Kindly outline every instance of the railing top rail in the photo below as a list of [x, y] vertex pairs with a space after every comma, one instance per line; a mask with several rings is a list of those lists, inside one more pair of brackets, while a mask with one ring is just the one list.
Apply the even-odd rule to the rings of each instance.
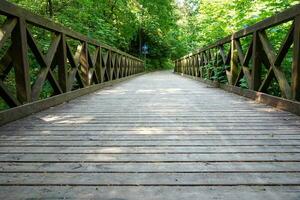
[[29, 23], [51, 31], [63, 33], [67, 36], [71, 38], [79, 40], [83, 42], [84, 41], [92, 45], [98, 46], [104, 48], [131, 58], [135, 60], [143, 62], [142, 60], [122, 51], [119, 50], [104, 43], [101, 43], [82, 34], [74, 31], [50, 20], [33, 13], [30, 12], [25, 9], [24, 9], [6, 1], [7, 0], [1, 0], [0, 3], [0, 14], [8, 16], [17, 17], [22, 18]]

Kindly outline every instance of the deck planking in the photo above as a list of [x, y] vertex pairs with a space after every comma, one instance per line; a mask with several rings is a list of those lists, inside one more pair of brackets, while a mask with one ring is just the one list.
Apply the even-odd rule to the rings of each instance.
[[300, 199], [300, 117], [250, 100], [165, 71], [150, 73], [79, 98], [1, 127], [0, 134], [0, 199], [44, 198], [61, 199], [194, 199], [290, 199]]

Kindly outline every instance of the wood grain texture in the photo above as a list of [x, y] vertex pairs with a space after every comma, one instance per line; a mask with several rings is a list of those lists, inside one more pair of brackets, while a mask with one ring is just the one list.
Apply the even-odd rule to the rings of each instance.
[[300, 117], [247, 99], [190, 79], [184, 78], [168, 72], [156, 72], [143, 75], [122, 83], [79, 98], [1, 127], [0, 134], [0, 197], [7, 199], [37, 198], [104, 199], [187, 199], [257, 199], [300, 199]]

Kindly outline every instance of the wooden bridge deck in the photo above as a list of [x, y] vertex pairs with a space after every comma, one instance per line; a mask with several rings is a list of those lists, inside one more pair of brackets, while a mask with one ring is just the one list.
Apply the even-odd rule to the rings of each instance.
[[152, 199], [226, 199], [230, 200], [251, 199], [300, 199], [300, 117], [254, 102], [244, 98], [168, 72], [156, 72], [141, 76], [120, 84], [74, 100], [67, 103], [1, 127], [0, 136], [0, 199], [36, 198], [81, 199]]

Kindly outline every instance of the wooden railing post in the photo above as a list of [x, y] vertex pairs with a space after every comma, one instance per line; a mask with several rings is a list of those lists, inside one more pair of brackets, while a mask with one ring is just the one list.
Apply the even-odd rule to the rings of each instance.
[[233, 36], [232, 35], [231, 44], [231, 48], [230, 65], [230, 71], [226, 71], [226, 72], [228, 79], [230, 85], [234, 85], [238, 76], [238, 55], [235, 43], [235, 40]]
[[131, 60], [128, 56], [128, 71], [127, 76], [130, 76], [131, 74]]
[[259, 56], [260, 50], [261, 52], [261, 47], [259, 39], [258, 32], [254, 32], [253, 35], [253, 42], [252, 57], [253, 61], [252, 78], [252, 85], [251, 83], [250, 89], [257, 91], [258, 91], [261, 84], [261, 68], [262, 66], [261, 61]]
[[18, 22], [13, 32], [11, 37], [12, 39], [12, 58], [15, 72], [16, 90], [17, 98], [21, 104], [27, 103], [31, 101], [31, 91], [30, 80], [29, 69], [27, 51], [28, 47], [27, 46], [27, 41], [26, 24], [25, 19], [21, 18], [19, 18]]
[[112, 53], [110, 49], [108, 52], [108, 59], [107, 63], [108, 61], [107, 68], [109, 76], [109, 81], [113, 80], [113, 75], [112, 60]]
[[59, 46], [57, 50], [57, 54], [58, 72], [58, 81], [60, 86], [63, 91], [63, 92], [67, 92], [68, 88], [67, 87], [67, 67], [66, 69], [67, 61], [66, 43], [66, 41], [65, 34], [61, 33], [61, 38]]
[[184, 58], [184, 62], [183, 67], [184, 65], [183, 73], [186, 74], [188, 73], [187, 68], [187, 63], [188, 65], [187, 60], [187, 58]]
[[90, 84], [89, 70], [88, 55], [88, 45], [86, 41], [83, 44], [83, 50], [82, 48], [83, 53], [81, 53], [80, 57], [81, 69], [83, 76], [83, 81], [85, 85], [85, 86], [89, 86]]
[[103, 60], [102, 49], [100, 45], [99, 50], [98, 60], [99, 64], [98, 62], [99, 67], [98, 68], [98, 73], [97, 71], [98, 75], [99, 79], [100, 79], [100, 83], [103, 83], [104, 82], [103, 73]]
[[292, 80], [292, 96], [294, 100], [296, 100], [300, 101], [300, 15], [299, 15], [295, 17], [294, 39], [293, 58]]

